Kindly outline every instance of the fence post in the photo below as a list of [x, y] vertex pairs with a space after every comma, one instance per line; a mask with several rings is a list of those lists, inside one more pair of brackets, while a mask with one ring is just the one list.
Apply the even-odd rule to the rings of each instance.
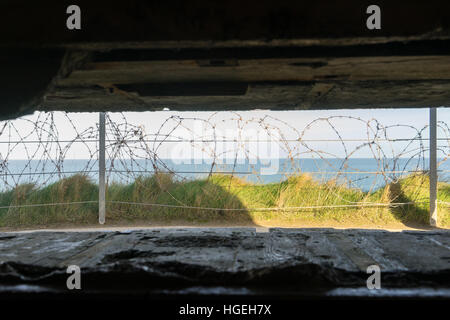
[[437, 109], [434, 107], [430, 108], [430, 112], [429, 116], [430, 120], [429, 129], [429, 144], [430, 148], [429, 155], [429, 169], [430, 191], [430, 226], [438, 226], [437, 193]]
[[105, 221], [106, 201], [105, 192], [106, 194], [105, 175], [106, 168], [105, 161], [105, 137], [106, 133], [105, 122], [105, 113], [100, 111], [99, 118], [99, 223], [104, 225]]

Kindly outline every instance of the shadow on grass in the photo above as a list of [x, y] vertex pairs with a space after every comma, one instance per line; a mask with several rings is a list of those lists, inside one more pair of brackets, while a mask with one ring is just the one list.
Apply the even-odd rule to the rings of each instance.
[[114, 220], [125, 219], [158, 222], [185, 221], [201, 225], [212, 221], [216, 223], [239, 223], [256, 227], [251, 216], [242, 201], [227, 186], [226, 177], [214, 177], [206, 179], [183, 181], [175, 181], [171, 175], [165, 174], [158, 174], [147, 177], [139, 177], [131, 184], [125, 186], [121, 184], [111, 184], [108, 189], [108, 197], [110, 201], [108, 208], [109, 217]]
[[[371, 219], [380, 219], [379, 210], [365, 210], [351, 208], [350, 213], [342, 214], [333, 209], [286, 211], [274, 211], [266, 210], [259, 212], [248, 208], [277, 208], [346, 205], [348, 201], [357, 202], [366, 201], [367, 194], [361, 191], [347, 188], [329, 183], [322, 184], [305, 175], [293, 177], [279, 183], [263, 184], [253, 184], [232, 176], [216, 175], [203, 179], [180, 181], [170, 174], [159, 174], [139, 176], [130, 183], [109, 183], [107, 190], [106, 226], [139, 226], [143, 227], [180, 225], [185, 226], [234, 226], [259, 227], [267, 221], [281, 221], [284, 225], [301, 227], [311, 222], [325, 226], [321, 221], [336, 221], [344, 225], [348, 222], [362, 223]], [[0, 210], [0, 227], [17, 229], [22, 228], [98, 226], [98, 187], [88, 176], [75, 175], [41, 188], [31, 184], [24, 184], [0, 194]], [[420, 199], [425, 199], [428, 193], [426, 176], [411, 176], [391, 184], [371, 195], [368, 201], [388, 203], [408, 203]], [[428, 224], [428, 204], [412, 204], [382, 210], [382, 215], [388, 213], [387, 219], [394, 219], [411, 228], [426, 228]], [[61, 205], [47, 206], [19, 207], [24, 205], [47, 204], [61, 203]], [[441, 188], [441, 197], [449, 192]], [[356, 212], [362, 220], [353, 218]]]

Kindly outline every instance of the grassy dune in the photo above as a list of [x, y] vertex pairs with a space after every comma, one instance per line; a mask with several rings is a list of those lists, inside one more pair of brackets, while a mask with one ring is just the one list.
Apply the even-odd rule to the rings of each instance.
[[[157, 222], [184, 221], [192, 223], [252, 223], [277, 222], [301, 224], [303, 222], [332, 222], [346, 224], [382, 224], [397, 223], [423, 225], [428, 224], [428, 193], [429, 183], [426, 175], [412, 175], [371, 193], [367, 193], [357, 189], [351, 189], [333, 182], [323, 183], [314, 180], [306, 174], [294, 176], [280, 183], [262, 184], [250, 183], [235, 177], [216, 175], [208, 179], [180, 182], [176, 181], [168, 174], [159, 174], [154, 176], [140, 177], [130, 184], [111, 184], [107, 191], [107, 200], [116, 202], [107, 204], [107, 223], [140, 221]], [[95, 224], [97, 220], [98, 204], [94, 203], [38, 207], [16, 208], [15, 205], [46, 203], [58, 203], [84, 201], [96, 201], [98, 197], [98, 186], [86, 176], [76, 175], [41, 188], [28, 184], [21, 185], [12, 190], [0, 194], [0, 207], [10, 207], [0, 209], [0, 227], [36, 227], [62, 224], [83, 225]], [[306, 209], [273, 211], [267, 210], [253, 210], [257, 208], [275, 208], [348, 205], [356, 202], [393, 203], [404, 202], [426, 202], [396, 207], [366, 207]], [[440, 226], [450, 228], [450, 207], [440, 203], [439, 208]], [[450, 203], [450, 183], [440, 183], [438, 199]], [[163, 205], [234, 209], [241, 209], [236, 211], [208, 210], [167, 207]], [[163, 206], [144, 206], [119, 202], [134, 202], [158, 204]]]

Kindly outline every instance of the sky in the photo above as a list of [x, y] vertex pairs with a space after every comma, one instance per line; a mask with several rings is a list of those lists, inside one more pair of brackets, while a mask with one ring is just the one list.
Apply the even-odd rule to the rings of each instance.
[[[389, 138], [414, 138], [418, 132], [411, 127], [420, 129], [428, 125], [429, 117], [429, 109], [375, 109], [367, 110], [357, 109], [353, 110], [278, 111], [249, 111], [236, 113], [228, 112], [177, 112], [173, 111], [110, 113], [109, 117], [122, 132], [127, 132], [129, 138], [138, 139], [143, 133], [154, 139], [153, 133], [171, 134], [172, 139], [179, 138], [191, 140], [202, 138], [211, 139], [218, 138], [233, 139], [268, 140], [271, 136], [281, 140], [301, 138], [306, 141], [306, 147], [294, 142], [286, 146], [275, 141], [254, 143], [250, 142], [240, 147], [231, 142], [215, 145], [215, 150], [212, 143], [198, 143], [184, 142], [156, 144], [151, 145], [152, 150], [157, 150], [160, 158], [208, 158], [220, 154], [223, 158], [234, 156], [233, 150], [239, 149], [240, 156], [245, 156], [242, 150], [247, 150], [251, 156], [282, 158], [287, 156], [289, 151], [294, 152], [296, 157], [305, 158], [313, 156], [310, 150], [319, 151], [324, 155], [340, 157], [355, 150], [353, 157], [372, 157], [371, 150], [367, 147], [357, 149], [363, 142], [345, 142], [345, 146], [338, 141], [309, 141], [320, 139], [370, 139], [378, 128], [389, 127], [386, 132]], [[32, 157], [42, 157], [43, 153], [48, 157], [57, 157], [60, 150], [53, 144], [44, 145], [32, 144], [7, 144], [6, 141], [62, 140], [71, 140], [83, 131], [85, 139], [95, 139], [97, 133], [98, 113], [72, 113], [67, 115], [62, 112], [50, 113], [36, 113], [8, 122], [0, 121], [0, 159], [26, 159]], [[86, 159], [95, 148], [95, 142], [73, 144], [66, 150], [67, 144], [61, 143], [67, 159]], [[401, 152], [409, 142], [386, 143], [380, 142], [380, 147], [389, 154], [409, 156]], [[450, 108], [438, 108], [438, 120], [450, 126]], [[438, 142], [443, 148], [440, 157], [449, 152], [449, 141]], [[57, 135], [49, 136], [52, 122], [57, 131]], [[445, 138], [448, 133], [438, 129], [438, 137]], [[422, 138], [428, 138], [428, 130], [424, 130]], [[417, 147], [418, 143], [407, 146], [412, 150]], [[183, 118], [180, 125], [178, 116]], [[259, 120], [266, 117], [263, 124]], [[48, 121], [52, 116], [54, 121]]]

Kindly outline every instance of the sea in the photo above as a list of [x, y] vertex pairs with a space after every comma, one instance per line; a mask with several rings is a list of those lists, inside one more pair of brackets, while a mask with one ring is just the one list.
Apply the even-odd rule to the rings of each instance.
[[[302, 173], [309, 173], [316, 181], [325, 182], [332, 180], [352, 188], [358, 188], [364, 191], [375, 190], [397, 179], [416, 171], [425, 172], [429, 169], [428, 159], [410, 159], [402, 158], [392, 159], [354, 158], [350, 159], [330, 158], [312, 159], [290, 159], [224, 159], [218, 163], [210, 160], [192, 159], [125, 159], [106, 160], [106, 173], [108, 181], [129, 183], [139, 176], [153, 174], [156, 170], [160, 172], [174, 172], [174, 179], [183, 180], [189, 180], [206, 178], [210, 173], [219, 173], [236, 176], [249, 182], [266, 184], [280, 182], [295, 174]], [[2, 191], [22, 183], [33, 183], [37, 185], [45, 185], [78, 173], [83, 173], [89, 176], [95, 182], [98, 178], [98, 162], [93, 160], [66, 159], [62, 162], [56, 162], [52, 160], [10, 160], [6, 162], [0, 163], [0, 187]], [[438, 176], [440, 181], [450, 182], [450, 160], [439, 159]]]

